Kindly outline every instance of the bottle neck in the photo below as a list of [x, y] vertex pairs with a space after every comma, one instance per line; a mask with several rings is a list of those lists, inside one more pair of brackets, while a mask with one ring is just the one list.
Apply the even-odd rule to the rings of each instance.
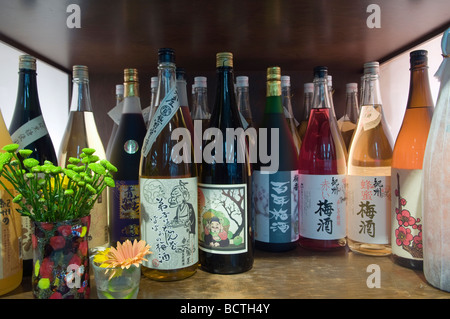
[[252, 118], [249, 99], [249, 88], [244, 86], [245, 87], [237, 87], [237, 93], [236, 91], [237, 98], [238, 108], [242, 115], [247, 119]]
[[356, 123], [358, 121], [359, 115], [358, 102], [358, 98], [357, 91], [351, 91], [346, 93], [346, 103], [345, 120], [348, 120], [352, 122], [352, 123]]
[[428, 74], [428, 68], [425, 64], [421, 66], [416, 66], [411, 69], [410, 80], [410, 85], [407, 106], [407, 108], [411, 108], [426, 107], [433, 106], [433, 101], [430, 88]]
[[293, 114], [291, 98], [291, 90], [290, 86], [285, 86], [283, 87], [282, 88], [282, 103], [283, 107], [287, 110], [287, 114], [286, 115], [290, 117], [288, 118], [292, 118], [294, 117]]
[[89, 83], [87, 79], [74, 78], [73, 81], [72, 99], [71, 104], [70, 111], [87, 112], [92, 112], [91, 100], [90, 99]]
[[124, 100], [123, 105], [122, 114], [133, 114], [142, 113], [140, 101], [139, 90], [139, 82], [135, 81], [131, 81], [129, 82], [125, 82], [124, 85], [125, 90], [124, 91]]
[[186, 85], [187, 85], [185, 80], [183, 79], [181, 80], [176, 80], [177, 85], [177, 89], [179, 97], [180, 102], [180, 106], [188, 106], [187, 90]]
[[233, 68], [229, 66], [221, 66], [216, 68], [217, 79], [217, 83], [215, 101], [214, 107], [212, 112], [211, 121], [211, 126], [218, 125], [223, 122], [231, 125], [232, 120], [239, 120], [239, 116], [234, 89], [234, 85]]
[[329, 109], [331, 108], [329, 95], [329, 91], [326, 78], [320, 78], [316, 77], [314, 80], [314, 91], [312, 105], [311, 107], [314, 109]]
[[282, 99], [281, 96], [282, 95], [281, 88], [281, 81], [277, 80], [270, 80], [272, 81], [267, 81], [266, 102], [265, 113], [283, 113]]
[[309, 118], [309, 116], [311, 109], [313, 97], [313, 92], [306, 92], [304, 93], [303, 104], [303, 114], [302, 119], [303, 121], [307, 121]]
[[207, 119], [211, 116], [210, 115], [207, 103], [207, 88], [205, 87], [196, 87], [195, 90], [194, 97], [195, 95], [195, 100], [193, 104], [192, 115], [192, 119], [194, 120]]
[[166, 95], [177, 85], [176, 80], [176, 67], [174, 63], [168, 62], [163, 62], [158, 65], [158, 88], [155, 99], [155, 107], [158, 107]]
[[364, 88], [362, 100], [362, 106], [370, 105], [374, 106], [376, 105], [381, 106], [382, 104], [381, 94], [380, 93], [379, 78], [377, 74], [366, 74], [364, 77]]
[[40, 112], [39, 100], [38, 96], [37, 81], [36, 71], [31, 69], [20, 69], [19, 74], [19, 80], [17, 102], [21, 103], [23, 109], [28, 110], [33, 109], [37, 107], [39, 112]]

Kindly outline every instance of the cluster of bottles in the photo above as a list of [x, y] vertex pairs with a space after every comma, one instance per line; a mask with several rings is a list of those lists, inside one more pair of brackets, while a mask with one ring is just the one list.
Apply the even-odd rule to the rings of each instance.
[[[280, 67], [268, 67], [267, 72], [266, 103], [261, 128], [267, 128], [267, 134], [245, 134], [256, 129], [251, 116], [247, 76], [234, 77], [233, 55], [227, 51], [216, 54], [216, 94], [212, 113], [208, 107], [206, 77], [196, 77], [192, 90], [192, 108], [189, 109], [184, 69], [176, 68], [174, 50], [163, 47], [158, 53], [158, 76], [153, 78], [151, 105], [143, 111], [140, 104], [138, 70], [124, 69], [124, 85], [117, 85], [117, 96], [113, 128], [108, 146], [104, 149], [95, 125], [90, 99], [88, 69], [84, 66], [73, 66], [73, 93], [69, 118], [58, 157], [55, 153], [43, 120], [37, 95], [35, 59], [29, 56], [21, 56], [18, 100], [5, 144], [12, 141], [32, 150], [39, 161], [50, 160], [64, 166], [68, 157], [77, 157], [83, 147], [95, 148], [100, 157], [106, 157], [117, 167], [116, 186], [105, 192], [92, 213], [90, 248], [114, 244], [118, 241], [143, 239], [151, 245], [152, 255], [143, 263], [142, 272], [148, 278], [163, 281], [179, 280], [193, 275], [199, 266], [210, 273], [230, 274], [245, 272], [252, 268], [255, 248], [272, 251], [287, 251], [299, 246], [309, 249], [327, 251], [348, 247], [355, 252], [376, 256], [392, 255], [400, 264], [415, 268], [422, 268], [423, 256], [421, 191], [423, 161], [428, 133], [432, 124], [433, 105], [428, 83], [427, 52], [423, 50], [411, 52], [411, 80], [409, 98], [402, 126], [394, 147], [384, 118], [379, 83], [379, 66], [376, 61], [365, 64], [360, 99], [356, 83], [347, 84], [347, 107], [344, 117], [337, 121], [334, 110], [331, 83], [326, 67], [315, 67], [313, 82], [305, 84], [304, 115], [300, 123], [295, 120], [292, 109], [289, 76], [282, 76]], [[2, 249], [17, 247], [21, 235], [24, 247], [31, 233], [20, 234], [20, 217], [15, 216], [15, 223], [9, 223], [10, 242], [2, 242]], [[0, 283], [9, 282], [9, 291], [19, 277], [14, 271], [23, 267], [7, 261], [11, 269], [1, 274]], [[18, 215], [11, 205], [10, 217]], [[7, 130], [0, 117], [0, 129]], [[32, 258], [23, 254], [24, 261]]]

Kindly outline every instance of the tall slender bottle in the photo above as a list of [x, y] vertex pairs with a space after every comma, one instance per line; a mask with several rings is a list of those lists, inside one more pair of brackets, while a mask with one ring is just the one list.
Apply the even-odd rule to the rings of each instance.
[[402, 125], [399, 131], [392, 155], [391, 187], [393, 191], [391, 203], [391, 214], [392, 218], [391, 235], [392, 256], [395, 262], [406, 267], [417, 269], [423, 269], [422, 218], [422, 168], [427, 139], [434, 109], [434, 105], [431, 94], [428, 76], [428, 59], [426, 50], [418, 50], [410, 53], [410, 63], [411, 69], [410, 86], [408, 100]]
[[[116, 134], [119, 126], [117, 122], [113, 120], [113, 128], [112, 128], [110, 136], [106, 150], [106, 157], [109, 161], [110, 158], [111, 148]], [[119, 108], [119, 104], [123, 101], [124, 97], [124, 88], [123, 84], [117, 84], [115, 94], [116, 92], [116, 103], [115, 108]]]
[[197, 172], [187, 122], [191, 119], [186, 119], [180, 105], [177, 89], [175, 66], [175, 55], [173, 50], [168, 48], [158, 50], [158, 75], [159, 79], [156, 108], [155, 113], [145, 137], [141, 157], [139, 179], [141, 203], [140, 221], [141, 225], [141, 236], [152, 248], [152, 254], [148, 262], [143, 262], [142, 271], [145, 276], [154, 280], [165, 281], [179, 280], [191, 276], [196, 272], [198, 265], [198, 235], [197, 212], [198, 207], [197, 192]]
[[155, 107], [156, 99], [158, 88], [158, 78], [156, 75], [155, 77], [151, 77], [150, 90], [150, 105], [142, 110], [142, 114], [147, 130], [149, 126], [151, 119], [153, 116], [155, 112]]
[[350, 146], [351, 139], [356, 128], [357, 123], [359, 116], [358, 98], [357, 83], [346, 83], [346, 105], [345, 112], [342, 118], [339, 119], [338, 124], [340, 131], [347, 149], [348, 150]]
[[239, 133], [243, 128], [234, 92], [233, 65], [233, 54], [228, 52], [221, 52], [216, 54], [216, 65], [217, 83], [215, 101], [210, 123], [210, 127], [203, 153], [203, 161], [200, 169], [199, 196], [199, 221], [200, 225], [199, 244], [200, 249], [199, 253], [201, 268], [212, 273], [231, 274], [244, 272], [252, 268], [254, 255], [254, 238], [250, 203], [251, 171], [247, 155], [247, 147], [244, 134], [240, 134], [239, 137], [229, 133]]
[[364, 89], [364, 96], [357, 127], [351, 143], [348, 164], [348, 187], [347, 192], [348, 198], [347, 215], [348, 223], [348, 244], [351, 250], [359, 253], [376, 256], [383, 256], [391, 254], [391, 221], [390, 217], [391, 195], [391, 184], [392, 138], [384, 118], [379, 83], [379, 62], [369, 62], [364, 65], [365, 78]]
[[194, 128], [188, 101], [187, 92], [186, 73], [184, 68], [176, 67], [176, 76], [177, 80], [176, 80], [179, 99], [180, 103], [180, 107], [183, 113], [184, 119], [185, 117], [187, 127], [191, 135], [191, 139], [193, 140], [194, 134]]
[[[11, 122], [9, 126], [9, 132], [13, 142], [19, 145], [20, 149], [29, 149], [33, 151], [31, 157], [37, 159], [42, 166], [47, 159], [55, 164], [57, 159], [53, 144], [47, 129], [41, 110], [38, 94], [36, 68], [36, 59], [28, 55], [21, 55], [19, 58], [19, 75], [17, 99]], [[29, 217], [22, 217], [22, 238], [23, 270], [24, 274], [31, 275], [33, 254], [32, 251], [32, 227]]]
[[[202, 143], [203, 135], [204, 131], [209, 127], [209, 123], [211, 115], [209, 109], [208, 105], [207, 88], [207, 78], [202, 76], [198, 76], [194, 78], [194, 86], [193, 105], [191, 113], [194, 124], [194, 132], [195, 144], [202, 148]], [[201, 131], [199, 128], [201, 123]], [[197, 161], [200, 162], [200, 160]]]
[[311, 113], [299, 156], [299, 168], [298, 172], [299, 196], [300, 231], [299, 244], [305, 248], [315, 250], [333, 250], [343, 248], [346, 244], [346, 213], [345, 190], [346, 162], [345, 153], [337, 126], [336, 120], [332, 112], [327, 81], [327, 67], [319, 66], [314, 69], [314, 92]]
[[308, 123], [312, 105], [314, 89], [314, 84], [312, 83], [305, 83], [304, 85], [303, 106], [303, 110], [302, 117], [300, 123], [297, 128], [301, 141], [303, 141], [306, 130]]
[[236, 76], [236, 98], [239, 112], [240, 112], [246, 123], [243, 123], [244, 129], [247, 127], [254, 127], [253, 118], [251, 110], [249, 91], [249, 80], [248, 76]]
[[112, 246], [115, 246], [118, 241], [123, 242], [128, 239], [133, 242], [135, 239], [140, 240], [140, 226], [139, 222], [140, 216], [139, 169], [142, 145], [147, 129], [142, 114], [139, 91], [139, 84], [138, 71], [135, 69], [124, 69], [124, 101], [122, 114], [116, 136], [113, 142], [111, 151], [110, 162], [118, 168], [118, 172], [114, 175], [115, 183], [115, 187], [109, 189], [109, 197], [110, 201], [109, 218], [110, 240]]
[[450, 27], [444, 32], [441, 42], [443, 61], [435, 75], [440, 81], [440, 88], [428, 136], [423, 164], [423, 192], [422, 196], [423, 204], [423, 272], [427, 281], [435, 287], [450, 293], [450, 220], [449, 216], [450, 196], [448, 189], [450, 177], [450, 166], [448, 162], [450, 155], [450, 52]]
[[[8, 191], [15, 196], [13, 187], [3, 176], [0, 180], [2, 187], [0, 187], [0, 194], [1, 206], [0, 213], [2, 217], [0, 221], [0, 296], [5, 294], [15, 289], [21, 284], [23, 272], [23, 263], [22, 256], [20, 252], [20, 243], [22, 235], [21, 221], [21, 217], [16, 209], [21, 207], [12, 202], [12, 198]], [[4, 146], [12, 143], [10, 135], [6, 127], [1, 111], [0, 112], [0, 149]], [[9, 191], [4, 190], [5, 186]]]
[[[91, 103], [90, 95], [88, 66], [80, 65], [73, 65], [73, 84], [72, 97], [69, 116], [60, 147], [58, 158], [58, 162], [61, 167], [66, 167], [69, 157], [79, 158], [83, 148], [92, 148], [96, 150], [95, 154], [102, 159], [106, 158], [105, 150], [98, 132]], [[91, 214], [91, 223], [89, 233], [89, 247], [93, 252], [99, 245], [103, 247], [109, 245], [108, 216], [108, 191], [105, 189], [93, 207]]]
[[282, 103], [283, 109], [284, 107], [284, 112], [288, 125], [290, 131], [297, 151], [297, 157], [299, 153], [301, 146], [301, 139], [297, 130], [297, 126], [292, 107], [292, 100], [290, 76], [281, 76]]
[[299, 221], [298, 220], [298, 154], [292, 133], [286, 120], [285, 110], [282, 103], [281, 71], [279, 67], [268, 67], [267, 72], [267, 79], [266, 102], [261, 128], [267, 129], [266, 139], [260, 134], [258, 143], [267, 145], [267, 153], [272, 155], [271, 162], [264, 164], [259, 162], [253, 166], [252, 185], [252, 207], [255, 220], [255, 238], [256, 248], [273, 251], [284, 251], [293, 249], [297, 246]]

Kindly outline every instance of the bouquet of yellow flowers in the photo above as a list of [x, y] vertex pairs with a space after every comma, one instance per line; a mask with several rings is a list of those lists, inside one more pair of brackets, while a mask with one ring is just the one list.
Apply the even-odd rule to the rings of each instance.
[[18, 151], [19, 145], [15, 144], [10, 144], [3, 147], [4, 152], [0, 153], [0, 176], [4, 178], [11, 183], [17, 194], [13, 194], [0, 179], [0, 184], [20, 207], [17, 211], [23, 216], [27, 216], [32, 220], [39, 222], [52, 222], [79, 218], [89, 215], [92, 208], [98, 197], [107, 186], [114, 187], [115, 183], [111, 173], [117, 172], [117, 168], [105, 159], [100, 160], [98, 156], [94, 155], [95, 150], [90, 148], [84, 148], [80, 158], [69, 158], [67, 168], [56, 166], [48, 160], [42, 165], [35, 159], [30, 157], [33, 151], [25, 149]]

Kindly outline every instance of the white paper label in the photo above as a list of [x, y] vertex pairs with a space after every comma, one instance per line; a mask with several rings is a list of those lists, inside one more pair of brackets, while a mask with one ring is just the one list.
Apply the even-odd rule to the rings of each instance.
[[175, 85], [166, 95], [157, 108], [150, 122], [150, 124], [144, 139], [142, 152], [144, 156], [147, 156], [151, 148], [157, 137], [174, 115], [180, 106], [177, 90]]
[[381, 113], [376, 110], [373, 105], [368, 105], [364, 106], [365, 110], [364, 109], [364, 114], [361, 119], [363, 127], [365, 131], [375, 128], [381, 121]]
[[15, 131], [11, 136], [13, 143], [18, 144], [20, 150], [27, 146], [31, 144], [42, 137], [48, 134], [47, 128], [42, 115], [40, 115], [24, 124]]
[[348, 228], [347, 230], [349, 239], [363, 243], [378, 244], [390, 244], [390, 238], [391, 220], [390, 216], [391, 196], [391, 187], [390, 176], [356, 176], [350, 175], [347, 177], [348, 183], [348, 203], [347, 210]]
[[326, 240], [334, 240], [346, 237], [346, 184], [345, 175], [311, 175], [299, 174], [298, 180], [299, 186], [300, 236], [313, 239]]
[[190, 266], [198, 262], [198, 236], [197, 213], [198, 209], [197, 204], [197, 177], [189, 178], [154, 179], [146, 178], [140, 178], [141, 211], [141, 239], [144, 239], [151, 247], [152, 252], [147, 261], [142, 262], [144, 266], [154, 269], [167, 270], [183, 268]]
[[119, 125], [123, 109], [124, 103], [124, 101], [122, 101], [120, 102], [108, 112], [108, 114], [110, 117], [115, 123], [115, 124]]

